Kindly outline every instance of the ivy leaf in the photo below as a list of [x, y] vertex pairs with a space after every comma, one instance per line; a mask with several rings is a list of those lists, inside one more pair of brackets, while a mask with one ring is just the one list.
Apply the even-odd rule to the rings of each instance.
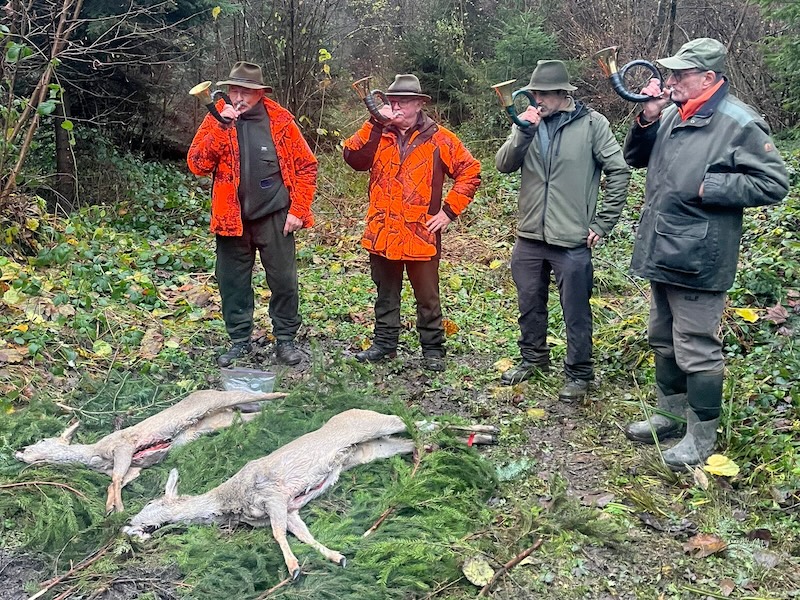
[[110, 344], [102, 340], [96, 340], [93, 344], [92, 350], [95, 355], [102, 357], [107, 357], [112, 354], [113, 350]]
[[50, 99], [40, 103], [37, 107], [37, 113], [41, 115], [49, 115], [53, 113], [57, 104], [57, 100]]
[[482, 557], [473, 557], [466, 560], [462, 568], [462, 571], [467, 579], [474, 585], [482, 587], [488, 584], [491, 580], [495, 573], [491, 566]]
[[753, 309], [745, 308], [733, 308], [734, 312], [747, 322], [753, 323], [757, 321], [759, 317], [757, 313]]
[[714, 454], [708, 457], [706, 465], [703, 467], [705, 471], [716, 475], [732, 477], [738, 474], [740, 469], [736, 463], [724, 455]]

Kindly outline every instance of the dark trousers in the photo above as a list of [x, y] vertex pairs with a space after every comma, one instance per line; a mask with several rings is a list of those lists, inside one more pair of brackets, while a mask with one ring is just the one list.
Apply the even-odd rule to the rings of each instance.
[[519, 346], [523, 359], [542, 365], [549, 362], [549, 348], [547, 344], [548, 311], [547, 307], [551, 272], [555, 274], [567, 335], [567, 350], [564, 366], [565, 374], [570, 378], [588, 380], [593, 379], [592, 342], [592, 316], [589, 302], [593, 285], [593, 268], [590, 250], [585, 246], [568, 249], [533, 240], [518, 238], [513, 249], [511, 265], [513, 278], [518, 292], [520, 337]]
[[416, 299], [417, 318], [416, 325], [423, 354], [427, 356], [444, 356], [444, 332], [442, 322], [442, 313], [439, 294], [439, 258], [435, 257], [428, 261], [414, 261], [390, 260], [375, 254], [370, 254], [371, 277], [377, 287], [377, 296], [375, 304], [375, 315], [374, 344], [391, 351], [397, 348], [401, 324], [400, 318], [401, 298], [404, 271], [406, 271]]
[[683, 372], [689, 374], [701, 372], [720, 371], [724, 368], [722, 345], [719, 330], [727, 296], [726, 292], [708, 291], [687, 288], [651, 281], [651, 300], [648, 330], [648, 340], [655, 353], [665, 358], [673, 358]]
[[288, 211], [288, 207], [257, 220], [245, 222], [243, 236], [216, 236], [216, 275], [222, 300], [222, 312], [228, 334], [233, 342], [249, 340], [253, 329], [254, 295], [252, 280], [256, 250], [266, 273], [266, 281], [270, 290], [269, 311], [275, 338], [280, 341], [292, 341], [300, 327], [298, 277], [294, 235], [283, 236], [283, 229]]

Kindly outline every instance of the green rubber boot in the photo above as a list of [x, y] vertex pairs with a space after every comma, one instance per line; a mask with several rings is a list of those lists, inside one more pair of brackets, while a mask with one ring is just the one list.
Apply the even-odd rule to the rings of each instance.
[[687, 392], [687, 376], [678, 366], [674, 358], [666, 358], [655, 354], [657, 407], [648, 419], [631, 423], [624, 428], [625, 436], [632, 440], [643, 443], [654, 444], [656, 439], [661, 440], [680, 435], [688, 407]]

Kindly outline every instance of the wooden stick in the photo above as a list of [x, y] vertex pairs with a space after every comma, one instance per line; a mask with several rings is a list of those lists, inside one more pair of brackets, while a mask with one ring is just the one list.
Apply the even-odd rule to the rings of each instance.
[[46, 593], [51, 589], [73, 575], [76, 572], [89, 566], [101, 558], [111, 547], [114, 541], [113, 539], [94, 554], [69, 570], [60, 576], [51, 579], [42, 583], [44, 587], [38, 592], [27, 600], [36, 600]]
[[4, 484], [0, 484], [0, 489], [2, 489], [18, 487], [34, 485], [47, 485], [66, 489], [72, 492], [81, 498], [86, 499], [84, 494], [68, 485], [56, 482], [38, 481], [30, 481], [28, 482], [23, 482]]
[[499, 569], [495, 573], [489, 582], [483, 587], [477, 597], [483, 597], [487, 595], [502, 576], [526, 558], [543, 544], [543, 538], [539, 538], [532, 546], [528, 548], [506, 563]]
[[294, 580], [290, 577], [288, 577], [283, 580], [271, 588], [267, 590], [262, 594], [255, 599], [257, 600], [263, 600], [282, 587], [291, 583]]
[[[386, 509], [372, 526], [362, 534], [362, 537], [367, 537], [376, 531], [385, 520], [396, 510], [396, 506], [391, 506]], [[421, 454], [415, 450], [414, 457], [414, 465], [409, 478], [413, 478], [417, 472], [421, 462]]]

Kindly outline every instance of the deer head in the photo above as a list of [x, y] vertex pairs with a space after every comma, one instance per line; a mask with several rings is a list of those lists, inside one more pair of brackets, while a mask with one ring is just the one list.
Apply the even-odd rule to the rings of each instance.
[[68, 427], [60, 436], [52, 438], [47, 438], [26, 447], [20, 451], [15, 453], [15, 458], [20, 461], [30, 464], [38, 462], [73, 462], [70, 460], [65, 460], [65, 450], [70, 445], [73, 435], [80, 425], [80, 421], [77, 421]]

